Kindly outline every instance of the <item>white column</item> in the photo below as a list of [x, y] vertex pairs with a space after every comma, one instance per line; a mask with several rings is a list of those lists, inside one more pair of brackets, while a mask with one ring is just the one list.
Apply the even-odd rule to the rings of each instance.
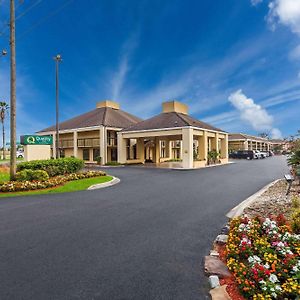
[[198, 159], [207, 161], [208, 145], [207, 131], [203, 131], [203, 135], [198, 137]]
[[224, 138], [224, 139], [221, 140], [221, 158], [223, 159], [228, 158], [228, 135], [226, 134]]
[[183, 143], [181, 139], [180, 144], [180, 159], [183, 159]]
[[140, 160], [143, 164], [145, 160], [145, 153], [144, 142], [144, 138], [138, 138], [137, 141], [137, 156], [138, 160]]
[[193, 168], [193, 129], [191, 128], [183, 128], [182, 131], [182, 146], [183, 158], [182, 156], [183, 161], [182, 166], [183, 164], [183, 168]]
[[101, 164], [104, 165], [106, 164], [107, 160], [107, 149], [106, 144], [107, 146], [106, 139], [106, 128], [104, 126], [100, 126], [100, 150]]
[[76, 157], [77, 157], [78, 153], [77, 139], [78, 137], [77, 131], [74, 131], [73, 136], [73, 156]]
[[117, 134], [118, 144], [118, 162], [124, 164], [122, 163], [126, 163], [126, 139], [123, 138], [122, 132], [118, 132]]
[[168, 141], [169, 149], [168, 147], [169, 151], [168, 155], [169, 159], [170, 159], [174, 158], [172, 156], [172, 141], [170, 140]]
[[156, 137], [155, 140], [155, 163], [158, 164], [160, 163], [160, 142], [159, 138]]

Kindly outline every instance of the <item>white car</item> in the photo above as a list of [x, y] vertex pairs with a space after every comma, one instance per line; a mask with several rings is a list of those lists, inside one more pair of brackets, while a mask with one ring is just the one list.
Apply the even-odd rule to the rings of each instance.
[[269, 152], [262, 151], [261, 154], [264, 155], [264, 159], [265, 158], [270, 156]]
[[22, 151], [17, 151], [16, 153], [16, 157], [19, 158], [24, 158], [24, 152]]
[[266, 158], [266, 154], [265, 153], [258, 150], [254, 150], [255, 153], [257, 158], [260, 159]]

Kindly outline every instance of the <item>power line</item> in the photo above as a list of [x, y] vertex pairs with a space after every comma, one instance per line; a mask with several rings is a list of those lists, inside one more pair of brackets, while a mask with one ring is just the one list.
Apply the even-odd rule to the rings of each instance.
[[42, 18], [38, 21], [32, 26], [27, 30], [23, 32], [19, 37], [18, 35], [18, 40], [22, 39], [23, 38], [32, 31], [36, 28], [42, 24], [50, 18], [57, 14], [67, 6], [73, 2], [75, 0], [68, 0], [66, 1], [65, 1], [63, 5], [62, 5], [58, 8]]
[[[21, 13], [17, 16], [16, 15], [16, 20], [17, 20], [23, 17], [24, 16], [39, 4], [44, 0], [38, 0], [34, 3], [23, 12]], [[20, 5], [23, 3], [18, 4]]]
[[[8, 19], [6, 20], [5, 20], [4, 24], [1, 29], [0, 32], [0, 36], [4, 36], [8, 37], [8, 35], [4, 35], [5, 31], [9, 28], [10, 22], [9, 24], [9, 19]], [[19, 2], [16, 7], [15, 10], [15, 11], [23, 4], [24, 0], [19, 0]], [[4, 1], [4, 0], [1, 2], [0, 3], [1, 5]], [[16, 20], [18, 18], [17, 16]]]

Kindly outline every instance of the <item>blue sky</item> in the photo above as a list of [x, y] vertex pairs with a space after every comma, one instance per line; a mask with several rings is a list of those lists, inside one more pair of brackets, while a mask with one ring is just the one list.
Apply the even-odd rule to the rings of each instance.
[[[270, 132], [275, 137], [293, 135], [300, 126], [300, 0], [190, 0], [186, 1], [136, 0], [109, 0], [67, 1], [25, 0], [17, 9], [17, 74], [18, 134], [32, 133], [55, 123], [55, 74], [53, 56], [59, 52], [64, 58], [60, 68], [60, 119], [64, 120], [94, 108], [98, 100], [110, 99], [120, 102], [122, 109], [144, 118], [160, 113], [162, 101], [178, 99], [189, 105], [191, 115], [228, 131], [249, 133]], [[1, 57], [0, 62], [0, 98], [9, 101], [9, 57]], [[6, 27], [9, 0], [2, 0], [0, 10], [1, 29]], [[7, 29], [0, 37], [0, 48], [9, 48]]]

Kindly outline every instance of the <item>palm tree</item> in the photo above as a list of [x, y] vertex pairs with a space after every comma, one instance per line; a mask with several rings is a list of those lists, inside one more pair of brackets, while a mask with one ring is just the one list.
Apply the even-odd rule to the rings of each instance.
[[3, 154], [3, 160], [5, 160], [5, 125], [4, 127], [5, 118], [8, 112], [9, 106], [6, 102], [2, 101], [0, 103], [0, 118], [2, 125], [2, 136]]

